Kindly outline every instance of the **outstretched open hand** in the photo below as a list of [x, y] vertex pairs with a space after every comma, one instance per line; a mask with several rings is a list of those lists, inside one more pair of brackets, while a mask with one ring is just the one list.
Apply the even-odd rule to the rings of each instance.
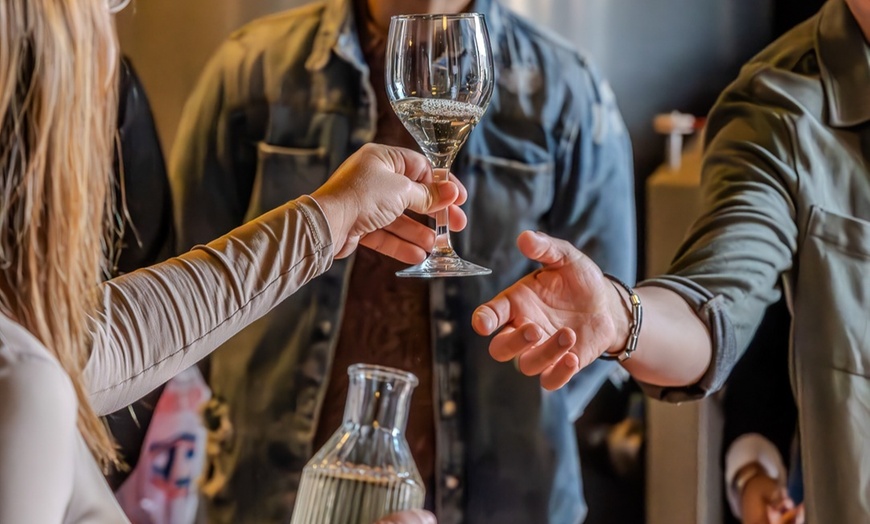
[[490, 343], [490, 353], [497, 361], [508, 361], [517, 357], [520, 370], [528, 376], [540, 375], [542, 387], [553, 390], [563, 386], [575, 373], [605, 352], [619, 347], [617, 322], [625, 316], [622, 297], [592, 260], [568, 243], [540, 233], [525, 231], [518, 239], [518, 247], [525, 256], [543, 264], [542, 268], [526, 276], [474, 311], [472, 326], [479, 334], [487, 336], [502, 328]]

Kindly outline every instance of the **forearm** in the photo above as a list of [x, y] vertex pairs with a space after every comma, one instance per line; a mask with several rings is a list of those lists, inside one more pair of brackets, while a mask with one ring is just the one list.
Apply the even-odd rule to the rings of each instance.
[[[712, 361], [712, 341], [707, 327], [682, 297], [673, 291], [661, 287], [647, 286], [634, 290], [640, 298], [643, 309], [643, 321], [639, 336], [637, 350], [622, 364], [636, 380], [652, 385], [664, 387], [682, 387], [697, 383], [706, 372]], [[617, 288], [626, 306], [618, 324], [618, 332], [625, 335], [619, 337], [620, 345], [610, 351], [617, 352], [622, 350], [628, 337], [628, 324], [631, 318], [631, 309], [627, 291]]]
[[109, 413], [134, 401], [205, 356], [241, 329], [267, 312], [305, 283], [327, 269], [332, 261], [332, 243], [326, 218], [311, 198], [275, 210], [213, 242], [167, 262], [105, 283], [105, 321], [96, 328], [94, 348], [87, 368], [92, 404], [100, 414]]

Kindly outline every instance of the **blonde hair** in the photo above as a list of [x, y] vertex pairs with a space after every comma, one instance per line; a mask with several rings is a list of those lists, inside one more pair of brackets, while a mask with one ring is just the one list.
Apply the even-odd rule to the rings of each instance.
[[112, 207], [112, 157], [117, 113], [117, 43], [106, 0], [1, 0], [0, 5], [0, 217], [0, 307], [33, 334], [54, 354], [70, 377], [78, 398], [78, 427], [94, 456], [105, 466], [117, 462], [117, 450], [108, 430], [89, 404], [83, 371], [90, 354], [92, 320], [97, 304], [97, 285], [102, 279], [106, 262], [106, 231]]

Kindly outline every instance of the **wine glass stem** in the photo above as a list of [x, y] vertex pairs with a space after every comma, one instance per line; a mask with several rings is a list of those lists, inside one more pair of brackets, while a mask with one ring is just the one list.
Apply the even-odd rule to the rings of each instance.
[[[449, 255], [453, 254], [453, 250], [450, 239], [449, 222], [449, 214], [447, 208], [436, 213], [436, 238], [433, 251], [433, 255]], [[449, 179], [449, 167], [444, 168], [434, 168], [434, 178], [436, 182], [445, 181]]]

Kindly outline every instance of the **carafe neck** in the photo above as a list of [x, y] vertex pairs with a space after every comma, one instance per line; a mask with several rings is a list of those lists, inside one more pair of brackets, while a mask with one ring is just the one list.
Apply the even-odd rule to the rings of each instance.
[[407, 424], [411, 395], [418, 382], [417, 378], [411, 373], [385, 367], [360, 364], [355, 364], [348, 369], [349, 379], [349, 387], [344, 416], [344, 420], [358, 425], [371, 426], [376, 429], [384, 429], [390, 432], [404, 432]]

